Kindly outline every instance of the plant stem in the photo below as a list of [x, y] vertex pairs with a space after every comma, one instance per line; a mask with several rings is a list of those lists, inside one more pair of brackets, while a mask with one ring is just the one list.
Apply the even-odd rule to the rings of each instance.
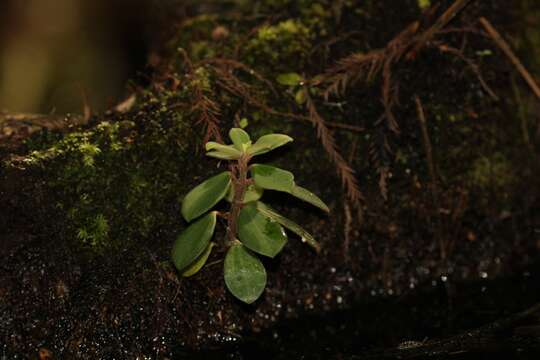
[[249, 180], [247, 176], [249, 157], [245, 155], [243, 155], [232, 168], [232, 183], [234, 194], [228, 218], [227, 235], [227, 240], [228, 244], [232, 244], [236, 240], [237, 228], [237, 222], [240, 211], [243, 205], [243, 201], [245, 193], [249, 184]]

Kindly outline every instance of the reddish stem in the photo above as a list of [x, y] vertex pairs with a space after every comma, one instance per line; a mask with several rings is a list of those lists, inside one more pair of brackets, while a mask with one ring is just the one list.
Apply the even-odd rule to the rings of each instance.
[[228, 216], [227, 237], [228, 243], [231, 244], [236, 240], [237, 228], [238, 224], [237, 223], [240, 210], [242, 209], [244, 196], [250, 181], [247, 177], [249, 157], [244, 155], [239, 160], [238, 158], [237, 163], [231, 166], [231, 171], [232, 175], [231, 177], [234, 194], [230, 211]]

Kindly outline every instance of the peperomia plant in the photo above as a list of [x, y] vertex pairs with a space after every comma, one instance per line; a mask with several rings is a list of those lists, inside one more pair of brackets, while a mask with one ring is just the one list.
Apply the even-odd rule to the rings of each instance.
[[[233, 144], [225, 145], [214, 142], [206, 143], [207, 156], [230, 161], [229, 171], [222, 172], [208, 179], [191, 190], [185, 197], [182, 204], [182, 214], [186, 221], [193, 222], [178, 236], [172, 251], [172, 259], [177, 269], [185, 276], [195, 275], [204, 265], [216, 243], [211, 242], [218, 216], [225, 218], [227, 223], [225, 244], [228, 248], [224, 263], [224, 278], [227, 287], [236, 298], [248, 304], [258, 299], [266, 286], [266, 270], [256, 254], [273, 258], [282, 250], [287, 241], [287, 236], [283, 227], [300, 236], [301, 240], [312, 246], [316, 251], [320, 250], [319, 245], [311, 235], [297, 224], [279, 214], [259, 200], [265, 190], [274, 190], [288, 193], [327, 212], [328, 208], [322, 200], [312, 193], [296, 184], [292, 173], [273, 166], [260, 164], [249, 164], [253, 157], [264, 154], [292, 141], [291, 137], [281, 134], [271, 134], [262, 136], [253, 145], [248, 134], [240, 128], [232, 128], [228, 134]], [[208, 211], [224, 198], [231, 204], [228, 212]]]

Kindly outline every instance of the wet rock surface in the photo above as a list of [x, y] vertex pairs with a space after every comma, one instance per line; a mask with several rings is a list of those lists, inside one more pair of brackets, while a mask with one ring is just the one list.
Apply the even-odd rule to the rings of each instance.
[[[469, 274], [472, 269], [456, 266], [453, 272], [436, 273], [442, 269], [412, 266], [408, 268], [397, 267], [390, 274], [393, 286], [385, 287], [380, 278], [369, 279], [365, 271], [354, 272], [333, 267], [326, 257], [317, 257], [298, 244], [281, 257], [279, 265], [271, 265], [268, 287], [263, 298], [252, 306], [245, 306], [237, 302], [224, 288], [220, 264], [212, 265], [199, 274], [195, 280], [179, 280], [175, 272], [149, 250], [138, 257], [127, 251], [114, 258], [85, 260], [67, 248], [50, 243], [46, 244], [34, 242], [17, 248], [5, 257], [0, 268], [0, 333], [4, 354], [10, 358], [25, 358], [45, 347], [58, 358], [73, 359], [149, 357], [154, 358], [171, 358], [179, 354], [214, 354], [245, 354], [256, 348], [278, 358], [307, 351], [321, 359], [340, 351], [344, 354], [353, 354], [378, 345], [396, 345], [406, 340], [447, 334], [446, 330], [467, 329], [529, 306], [540, 297], [536, 273], [515, 268], [515, 276], [507, 280], [495, 270], [474, 271], [474, 275], [462, 276], [465, 271]], [[200, 353], [191, 353], [196, 349], [207, 351]], [[298, 256], [304, 258], [300, 266]]]

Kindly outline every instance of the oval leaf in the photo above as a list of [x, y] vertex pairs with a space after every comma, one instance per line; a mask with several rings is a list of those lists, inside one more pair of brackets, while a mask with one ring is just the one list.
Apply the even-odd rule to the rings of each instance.
[[286, 144], [294, 140], [290, 137], [283, 134], [268, 134], [270, 135], [265, 135], [259, 138], [247, 151], [248, 154], [252, 156], [260, 155], [268, 152], [276, 148]]
[[273, 166], [257, 164], [253, 164], [250, 169], [252, 177], [256, 185], [264, 189], [282, 191], [287, 192], [291, 192], [295, 185], [294, 180], [294, 175], [290, 172]]
[[290, 193], [292, 195], [296, 197], [317, 207], [326, 212], [329, 212], [329, 209], [327, 205], [318, 197], [307, 189], [295, 185], [292, 189]]
[[216, 212], [211, 212], [186, 228], [177, 238], [172, 250], [172, 259], [175, 266], [179, 271], [182, 271], [195, 261], [204, 251], [207, 247], [214, 232], [216, 221]]
[[302, 88], [298, 90], [295, 95], [295, 100], [298, 105], [303, 105], [306, 101], [307, 100], [306, 91], [304, 88]]
[[[265, 190], [253, 184], [249, 184], [251, 185], [248, 185], [247, 189], [244, 195], [243, 204], [259, 200], [262, 196], [264, 191]], [[231, 183], [231, 186], [226, 198], [227, 202], [232, 202], [234, 194], [234, 184]]]
[[183, 271], [182, 276], [185, 277], [189, 277], [194, 275], [201, 270], [201, 269], [205, 264], [206, 263], [211, 252], [213, 248], [216, 244], [212, 242], [211, 242], [204, 251], [195, 262], [190, 265], [187, 269]]
[[248, 205], [241, 209], [238, 220], [238, 236], [243, 245], [255, 252], [272, 258], [276, 256], [283, 248], [287, 241], [287, 237], [281, 225], [277, 222], [258, 211], [255, 205]]
[[[228, 160], [235, 159], [239, 159], [242, 155], [242, 153], [233, 146], [231, 145], [225, 145], [214, 142], [210, 141], [212, 142], [207, 142], [205, 146], [207, 152], [208, 151], [212, 151], [206, 155], [211, 156], [215, 151], [223, 155], [221, 156], [227, 157]], [[219, 157], [222, 158], [224, 157]]]
[[204, 213], [210, 209], [222, 199], [226, 195], [231, 183], [230, 172], [227, 171], [210, 178], [194, 188], [186, 195], [182, 203], [182, 207], [181, 211], [183, 216], [188, 222]]
[[240, 151], [243, 152], [250, 146], [251, 146], [251, 140], [249, 134], [240, 128], [232, 128], [229, 132], [229, 136], [234, 145], [235, 148]]
[[252, 303], [260, 297], [266, 285], [267, 278], [265, 268], [258, 258], [247, 250], [242, 244], [236, 244], [230, 248], [226, 256], [224, 266], [224, 277], [226, 285], [230, 292], [238, 299], [248, 304]]
[[302, 241], [308, 244], [318, 252], [320, 252], [321, 248], [320, 244], [315, 240], [313, 236], [293, 221], [286, 218], [268, 206], [260, 201], [256, 203], [257, 208], [261, 213], [270, 218], [276, 221], [286, 228], [294, 233], [300, 237]]
[[284, 73], [279, 75], [278, 75], [276, 79], [279, 84], [287, 86], [294, 86], [299, 85], [299, 83], [303, 81], [303, 77], [296, 73]]
[[207, 156], [223, 160], [235, 160], [239, 158], [229, 155], [229, 154], [218, 151], [209, 151], [211, 152], [207, 152], [206, 155]]

